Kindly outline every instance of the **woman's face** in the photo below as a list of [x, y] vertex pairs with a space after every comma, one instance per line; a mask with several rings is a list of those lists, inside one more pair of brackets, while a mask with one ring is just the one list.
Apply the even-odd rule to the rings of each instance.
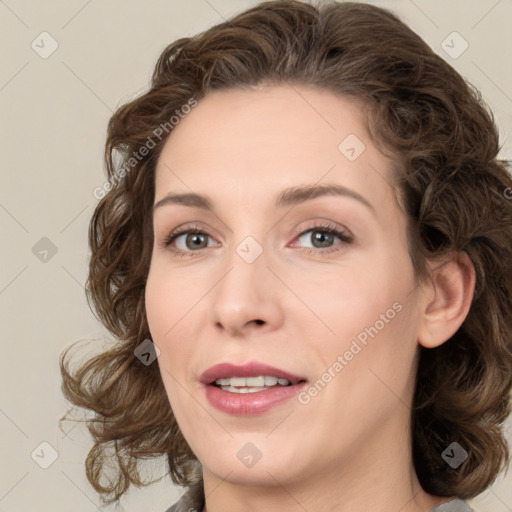
[[[336, 474], [346, 468], [359, 472], [396, 451], [396, 441], [406, 444], [416, 366], [421, 287], [416, 286], [406, 240], [406, 219], [399, 206], [392, 185], [391, 161], [374, 148], [365, 130], [360, 106], [355, 101], [316, 89], [292, 86], [275, 86], [247, 91], [235, 90], [211, 92], [175, 127], [159, 158], [156, 173], [154, 223], [155, 241], [146, 290], [147, 315], [153, 340], [160, 351], [158, 362], [172, 409], [185, 438], [207, 472], [232, 482], [271, 485]], [[222, 363], [246, 367], [250, 376], [270, 379], [224, 381], [224, 390], [210, 383], [216, 377], [244, 377], [242, 370], [206, 371]], [[274, 382], [280, 371], [303, 381], [287, 387]], [[252, 367], [247, 363], [267, 365], [273, 369]], [[245, 384], [253, 389], [239, 393]]]

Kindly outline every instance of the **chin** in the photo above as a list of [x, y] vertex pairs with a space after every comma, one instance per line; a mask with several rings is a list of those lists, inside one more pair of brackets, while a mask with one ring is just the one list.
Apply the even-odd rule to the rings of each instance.
[[254, 445], [249, 441], [240, 443], [243, 448], [231, 451], [224, 451], [224, 456], [218, 457], [219, 450], [211, 451], [209, 457], [204, 458], [203, 468], [223, 479], [237, 485], [260, 486], [268, 486], [275, 487], [277, 483], [284, 485], [301, 479], [301, 474], [307, 472], [307, 466], [303, 466], [292, 461], [293, 457], [288, 457], [280, 451], [261, 447], [259, 456]]
[[275, 487], [278, 483], [282, 485], [298, 478], [290, 473], [290, 469], [275, 465], [261, 466], [257, 464], [251, 468], [247, 468], [240, 464], [228, 464], [219, 466], [218, 464], [208, 469], [209, 472], [216, 474], [218, 478], [235, 485], [246, 486], [269, 487]]

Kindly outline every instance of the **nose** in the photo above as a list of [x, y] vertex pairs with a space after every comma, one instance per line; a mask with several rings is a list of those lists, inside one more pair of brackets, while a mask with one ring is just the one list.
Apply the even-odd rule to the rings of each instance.
[[244, 337], [255, 332], [269, 332], [279, 328], [283, 322], [282, 285], [271, 270], [267, 266], [267, 260], [265, 250], [255, 261], [248, 263], [234, 249], [226, 262], [223, 276], [211, 292], [210, 320], [216, 329], [224, 332], [233, 337]]

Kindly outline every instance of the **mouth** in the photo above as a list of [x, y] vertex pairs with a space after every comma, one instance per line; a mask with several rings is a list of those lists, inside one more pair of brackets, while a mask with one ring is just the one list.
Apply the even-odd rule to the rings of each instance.
[[203, 384], [216, 387], [224, 391], [232, 393], [255, 393], [275, 388], [288, 387], [295, 386], [307, 382], [307, 378], [296, 375], [284, 370], [258, 362], [251, 362], [244, 365], [235, 365], [228, 363], [219, 364], [212, 367], [207, 370], [201, 375], [200, 380]]
[[208, 402], [219, 411], [234, 416], [253, 416], [263, 414], [298, 395], [307, 383], [306, 378], [272, 366], [257, 362], [251, 362], [241, 366], [228, 363], [215, 365], [204, 372], [200, 377], [200, 382], [204, 385], [205, 396]]
[[279, 387], [287, 387], [304, 382], [306, 381], [300, 381], [296, 383], [292, 383], [286, 379], [279, 378], [272, 376], [258, 376], [249, 378], [237, 377], [218, 379], [210, 384], [228, 392], [237, 393], [251, 393], [264, 391], [270, 388]]

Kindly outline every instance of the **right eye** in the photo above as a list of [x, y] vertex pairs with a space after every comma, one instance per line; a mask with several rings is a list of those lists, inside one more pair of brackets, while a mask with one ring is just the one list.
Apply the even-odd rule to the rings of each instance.
[[211, 237], [206, 233], [197, 229], [183, 228], [168, 235], [164, 242], [164, 246], [168, 248], [177, 255], [184, 256], [192, 252], [198, 252], [199, 249], [204, 249], [215, 245], [208, 245], [208, 241]]

